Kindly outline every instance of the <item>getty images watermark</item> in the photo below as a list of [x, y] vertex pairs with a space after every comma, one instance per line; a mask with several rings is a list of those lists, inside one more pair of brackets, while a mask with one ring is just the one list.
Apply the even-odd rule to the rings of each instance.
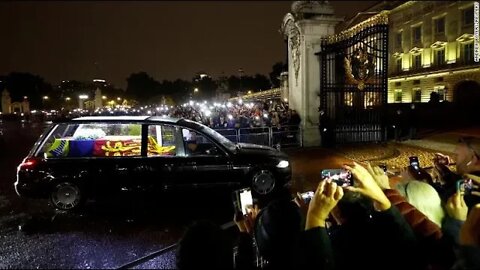
[[479, 6], [479, 2], [474, 2], [474, 62], [480, 62], [480, 47], [479, 26], [479, 11], [480, 7]]

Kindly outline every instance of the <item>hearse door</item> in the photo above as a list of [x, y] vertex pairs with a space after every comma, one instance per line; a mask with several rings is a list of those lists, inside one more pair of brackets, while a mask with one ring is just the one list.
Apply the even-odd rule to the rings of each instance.
[[180, 130], [176, 126], [164, 124], [152, 124], [150, 125], [144, 125], [143, 132], [144, 137], [142, 148], [146, 150], [142, 154], [143, 160], [142, 164], [143, 168], [143, 180], [150, 190], [155, 191], [167, 191], [174, 190], [181, 186], [186, 180], [187, 174], [190, 167], [184, 163], [182, 141], [179, 135]]
[[188, 174], [191, 175], [187, 180], [194, 188], [220, 188], [237, 186], [238, 180], [233, 173], [232, 166], [228, 154], [219, 146], [206, 136], [198, 132], [184, 128], [182, 130], [182, 134], [185, 150], [185, 167], [189, 167]]
[[103, 136], [90, 140], [78, 140], [76, 144], [70, 143], [70, 153], [77, 152], [83, 155], [86, 148], [91, 148], [88, 155], [92, 155], [89, 159], [89, 174], [93, 181], [92, 191], [102, 196], [120, 191], [122, 192], [130, 192], [138, 189], [138, 185], [132, 180], [137, 178], [139, 171], [138, 165], [141, 161], [141, 125], [137, 123], [123, 122], [92, 123], [84, 124], [82, 128], [85, 131], [79, 130], [79, 134], [83, 134], [87, 131], [91, 132], [104, 133]]

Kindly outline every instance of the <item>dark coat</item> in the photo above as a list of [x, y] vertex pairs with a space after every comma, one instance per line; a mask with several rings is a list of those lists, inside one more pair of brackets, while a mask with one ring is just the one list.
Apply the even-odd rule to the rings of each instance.
[[389, 209], [382, 212], [374, 212], [369, 220], [360, 222], [350, 222], [337, 227], [331, 233], [332, 243], [335, 256], [336, 269], [421, 269], [420, 254], [418, 244], [415, 236], [411, 228], [396, 207], [393, 206]]
[[[301, 234], [296, 245], [290, 251], [285, 254], [281, 254], [281, 258], [275, 261], [270, 262], [262, 269], [306, 269], [329, 270], [334, 270], [334, 260], [333, 251], [327, 230], [321, 227], [317, 227], [306, 231]], [[261, 269], [260, 265], [262, 258], [255, 252], [255, 248], [253, 244], [253, 239], [249, 234], [241, 233], [238, 239], [236, 252], [234, 257], [235, 269]]]

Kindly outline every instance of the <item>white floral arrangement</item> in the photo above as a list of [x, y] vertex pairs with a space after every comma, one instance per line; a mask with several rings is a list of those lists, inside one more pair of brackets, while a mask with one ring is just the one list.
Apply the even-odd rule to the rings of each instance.
[[73, 136], [73, 139], [78, 140], [93, 140], [105, 137], [106, 135], [106, 133], [101, 129], [79, 129], [81, 130], [77, 130]]

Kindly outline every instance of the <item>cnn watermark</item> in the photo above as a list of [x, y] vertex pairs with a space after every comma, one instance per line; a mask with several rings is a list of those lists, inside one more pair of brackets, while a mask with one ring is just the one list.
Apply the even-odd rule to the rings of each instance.
[[479, 27], [479, 11], [480, 9], [479, 2], [474, 2], [474, 62], [480, 62], [480, 46]]

